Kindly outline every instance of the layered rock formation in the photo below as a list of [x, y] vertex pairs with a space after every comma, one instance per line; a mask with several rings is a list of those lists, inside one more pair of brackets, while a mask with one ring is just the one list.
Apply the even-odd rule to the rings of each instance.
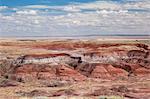
[[[33, 79], [59, 79], [57, 78], [64, 80], [76, 80], [74, 81], [84, 80], [87, 78], [99, 78], [110, 79], [120, 77], [127, 77], [131, 75], [140, 76], [149, 75], [150, 73], [150, 50], [149, 50], [147, 45], [141, 44], [107, 44], [100, 44], [92, 45], [88, 44], [80, 45], [81, 46], [72, 44], [74, 45], [71, 46], [76, 46], [76, 48], [81, 48], [81, 47], [85, 48], [90, 47], [92, 50], [85, 50], [86, 52], [69, 53], [60, 53], [52, 54], [54, 53], [48, 54], [31, 54], [22, 56], [17, 58], [14, 62], [14, 59], [11, 65], [12, 65], [9, 71], [7, 71], [7, 74], [11, 73], [22, 79], [26, 80]], [[131, 49], [126, 49], [126, 48], [130, 48]], [[94, 48], [95, 50], [94, 52], [93, 50]]]
[[13, 94], [8, 96], [14, 96], [18, 99], [17, 95], [22, 96], [28, 97], [45, 96], [49, 98], [53, 98], [56, 97], [56, 99], [60, 96], [82, 96], [87, 98], [91, 97], [91, 99], [99, 97], [101, 95], [117, 95], [129, 98], [144, 99], [148, 99], [150, 90], [149, 86], [150, 70], [150, 46], [148, 42], [144, 41], [135, 42], [131, 41], [127, 42], [123, 41], [106, 42], [94, 41], [83, 41], [75, 40], [58, 41], [39, 40], [35, 41], [28, 41], [0, 42], [0, 92], [1, 90], [0, 96], [7, 96], [9, 92]]

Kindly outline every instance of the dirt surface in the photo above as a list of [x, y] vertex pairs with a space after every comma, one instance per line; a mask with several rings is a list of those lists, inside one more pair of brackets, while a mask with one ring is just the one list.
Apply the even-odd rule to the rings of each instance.
[[26, 40], [4, 39], [0, 41], [0, 99], [103, 99], [107, 98], [118, 99], [150, 99], [150, 40]]

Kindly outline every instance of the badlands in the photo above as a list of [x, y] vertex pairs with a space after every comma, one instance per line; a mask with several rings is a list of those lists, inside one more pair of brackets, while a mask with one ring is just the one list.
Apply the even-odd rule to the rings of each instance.
[[125, 39], [117, 40], [100, 40], [102, 39], [78, 40], [69, 39], [61, 40], [45, 40], [15, 39], [1, 39], [0, 42], [0, 99], [150, 99], [150, 40], [123, 40]]

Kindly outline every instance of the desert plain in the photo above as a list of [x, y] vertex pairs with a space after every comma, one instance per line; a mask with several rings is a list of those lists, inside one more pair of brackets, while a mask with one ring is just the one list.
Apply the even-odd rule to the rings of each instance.
[[47, 39], [0, 39], [0, 99], [150, 99], [150, 39], [118, 39], [79, 39], [78, 40], [72, 39], [56, 39], [51, 40]]

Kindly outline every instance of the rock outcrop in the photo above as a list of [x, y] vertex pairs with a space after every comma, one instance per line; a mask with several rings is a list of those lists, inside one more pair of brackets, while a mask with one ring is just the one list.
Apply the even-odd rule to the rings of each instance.
[[84, 80], [88, 78], [99, 78], [110, 79], [120, 77], [127, 77], [133, 74], [136, 76], [143, 75], [150, 75], [150, 56], [149, 52], [148, 45], [142, 44], [97, 44], [88, 44], [80, 43], [82, 44], [73, 43], [71, 47], [72, 50], [72, 48], [77, 49], [79, 48], [79, 52], [80, 48], [89, 49], [84, 51], [86, 52], [81, 52], [76, 53], [76, 57], [73, 52], [72, 54], [71, 52], [59, 53], [53, 54], [55, 53], [47, 54], [32, 54], [26, 55], [19, 57], [9, 65], [11, 65], [10, 68], [4, 68], [10, 70], [6, 71], [8, 70], [2, 71], [2, 69], [0, 70], [1, 74], [12, 74], [16, 76], [16, 78], [20, 78], [24, 80], [37, 79], [55, 79], [70, 80], [79, 81]]
[[45, 80], [49, 79], [54, 80], [58, 79], [59, 80], [74, 81], [78, 81], [85, 80], [86, 78], [85, 76], [80, 74], [79, 72], [74, 70], [74, 69], [69, 68], [69, 66], [64, 65], [60, 65], [56, 66], [55, 64], [55, 66], [51, 66], [47, 64], [48, 65], [39, 65], [32, 64], [28, 65], [24, 65], [16, 69], [14, 74], [19, 76], [16, 78], [20, 78], [24, 80], [25, 81], [35, 80], [36, 79], [41, 80]]

